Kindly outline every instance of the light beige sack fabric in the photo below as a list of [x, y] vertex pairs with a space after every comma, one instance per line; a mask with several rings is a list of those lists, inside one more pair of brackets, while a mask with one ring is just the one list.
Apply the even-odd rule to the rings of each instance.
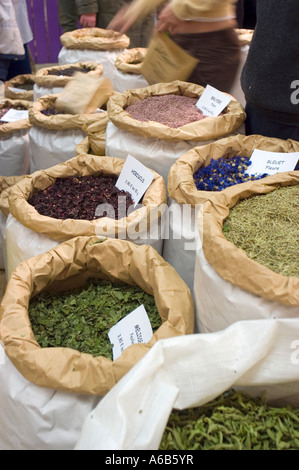
[[173, 94], [191, 97], [200, 97], [204, 91], [204, 87], [190, 83], [177, 80], [170, 83], [162, 83], [136, 90], [132, 90], [112, 96], [108, 101], [107, 108], [109, 118], [114, 125], [119, 128], [145, 138], [154, 138], [161, 139], [172, 142], [177, 141], [206, 141], [222, 137], [237, 131], [245, 120], [246, 114], [242, 106], [234, 99], [228, 104], [227, 109], [223, 114], [216, 117], [210, 117], [176, 128], [172, 128], [154, 121], [142, 122], [131, 117], [125, 110], [126, 107], [136, 102], [153, 96], [169, 94]]
[[82, 113], [73, 115], [66, 113], [46, 116], [42, 111], [49, 109], [56, 109], [56, 101], [59, 94], [55, 95], [48, 95], [40, 98], [33, 103], [29, 113], [29, 118], [31, 125], [36, 127], [53, 130], [62, 131], [60, 130], [77, 129], [82, 130], [82, 126], [85, 124], [95, 122], [97, 119], [97, 113], [87, 114]]
[[130, 39], [125, 34], [121, 35], [117, 32], [111, 30], [107, 30], [99, 28], [83, 28], [68, 32], [61, 35], [60, 39], [62, 46], [68, 49], [80, 49], [103, 50], [109, 50], [127, 48], [130, 43]]
[[226, 194], [219, 194], [219, 198], [204, 203], [203, 218], [203, 251], [206, 259], [223, 279], [255, 295], [287, 305], [299, 307], [299, 278], [287, 277], [274, 272], [249, 258], [246, 253], [227, 240], [222, 232], [223, 224], [231, 209], [242, 199], [261, 194], [266, 194], [280, 187], [299, 184], [299, 171], [292, 172], [280, 173], [259, 180], [238, 185], [227, 188]]
[[250, 29], [238, 28], [240, 29], [236, 29], [237, 35], [238, 33], [239, 41], [240, 41], [242, 46], [250, 45], [251, 43], [254, 31], [255, 30]]
[[[289, 153], [294, 152], [299, 152], [299, 142], [290, 139], [286, 140], [255, 135], [246, 136], [242, 135], [237, 135], [224, 138], [200, 147], [196, 147], [180, 157], [177, 160], [170, 169], [168, 179], [168, 190], [170, 197], [180, 204], [189, 204], [193, 207], [197, 204], [201, 204], [207, 200], [219, 199], [219, 192], [215, 191], [205, 191], [197, 190], [194, 180], [194, 175], [200, 168], [208, 166], [212, 159], [218, 160], [223, 157], [229, 159], [238, 155], [245, 157], [250, 158], [254, 150], [257, 149], [273, 152]], [[222, 195], [230, 191], [230, 187], [221, 191]]]
[[193, 57], [178, 45], [169, 37], [164, 33], [155, 33], [151, 40], [148, 47], [147, 53], [142, 64], [141, 71], [142, 74], [150, 85], [157, 83], [170, 82], [176, 80], [187, 80], [198, 63], [198, 59]]
[[[16, 131], [23, 130], [29, 130], [31, 126], [30, 122], [29, 118], [30, 117], [13, 122], [2, 123], [0, 126], [0, 138], [4, 138], [10, 134]], [[30, 109], [33, 103], [27, 100], [12, 99], [6, 98], [0, 103], [0, 110], [4, 108], [12, 108], [16, 109], [19, 107], [26, 108], [30, 113]]]
[[28, 197], [36, 190], [43, 190], [55, 182], [56, 178], [77, 175], [84, 176], [93, 174], [110, 175], [118, 176], [123, 168], [124, 160], [111, 157], [101, 157], [84, 154], [80, 154], [67, 162], [36, 172], [30, 177], [25, 179], [12, 187], [9, 196], [9, 208], [12, 215], [25, 226], [38, 233], [43, 234], [57, 241], [63, 241], [78, 236], [92, 236], [100, 234], [104, 236], [120, 235], [138, 225], [149, 227], [150, 222], [154, 221], [153, 217], [156, 212], [156, 207], [166, 203], [166, 189], [162, 177], [153, 171], [154, 179], [143, 197], [142, 206], [122, 219], [116, 220], [106, 217], [92, 221], [67, 219], [56, 219], [40, 215], [27, 201]]
[[[86, 71], [85, 74], [87, 77], [92, 76], [101, 77], [103, 74], [103, 67], [100, 63], [90, 62], [79, 62], [75, 64], [61, 65], [46, 67], [40, 69], [36, 72], [35, 77], [35, 83], [42, 87], [63, 87], [71, 80], [71, 76], [64, 75], [64, 71], [71, 69], [77, 70], [78, 68]], [[55, 72], [60, 71], [60, 75], [55, 75], [51, 73]]]
[[141, 74], [141, 68], [145, 58], [148, 48], [134, 48], [125, 51], [117, 56], [115, 63], [115, 67], [119, 70], [124, 73]]
[[[108, 239], [101, 243], [95, 243], [96, 237], [77, 237], [44, 254], [20, 264], [10, 278], [0, 312], [1, 321], [0, 337], [3, 342], [6, 354], [25, 378], [37, 385], [64, 391], [100, 395], [106, 394], [130, 368], [140, 360], [158, 339], [193, 333], [194, 312], [189, 290], [173, 268], [164, 261], [152, 247], [146, 246], [139, 247], [127, 241]], [[28, 317], [28, 305], [30, 298], [45, 290], [59, 291], [83, 285], [88, 277], [96, 277], [114, 282], [123, 282], [133, 286], [137, 286], [154, 296], [163, 324], [155, 333], [148, 344], [135, 344], [126, 349], [120, 357], [114, 361], [101, 357], [97, 357], [68, 348], [41, 348], [35, 340]]]
[[76, 146], [76, 154], [83, 153], [91, 153], [95, 155], [103, 156], [105, 155], [106, 135], [106, 128], [109, 120], [107, 112], [103, 112], [98, 115], [97, 122], [90, 124], [84, 125], [82, 129], [88, 135], [81, 143]]
[[35, 82], [35, 74], [25, 74], [21, 75], [18, 75], [5, 82], [4, 85], [5, 97], [14, 100], [20, 100], [33, 101], [34, 95], [33, 89]]

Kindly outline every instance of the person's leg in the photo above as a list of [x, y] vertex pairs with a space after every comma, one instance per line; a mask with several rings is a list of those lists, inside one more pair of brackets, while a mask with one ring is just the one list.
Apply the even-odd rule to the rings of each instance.
[[291, 139], [299, 141], [299, 127], [291, 124], [285, 123], [281, 123], [271, 120], [267, 115], [266, 117], [263, 113], [247, 103], [245, 109], [247, 115], [245, 123], [245, 129], [246, 135], [260, 135], [268, 137], [272, 137], [281, 139], [285, 140], [287, 139]]
[[238, 69], [241, 56], [239, 39], [233, 28], [225, 30], [208, 33], [190, 34], [177, 34], [171, 38], [188, 53], [200, 61], [189, 77], [188, 82], [194, 83], [205, 87], [210, 85], [223, 92], [229, 92], [234, 82]]
[[0, 81], [4, 82], [7, 80], [7, 76], [9, 67], [11, 61], [10, 60], [0, 59]]
[[78, 19], [78, 15], [76, 5], [74, 0], [59, 0], [58, 8], [59, 18], [59, 23], [64, 33], [72, 31], [78, 29], [78, 25], [77, 21]]
[[14, 77], [19, 75], [30, 74], [32, 73], [30, 58], [28, 50], [28, 45], [26, 44], [24, 45], [25, 53], [25, 58], [21, 60], [17, 60], [11, 61], [8, 71], [6, 80], [9, 80]]

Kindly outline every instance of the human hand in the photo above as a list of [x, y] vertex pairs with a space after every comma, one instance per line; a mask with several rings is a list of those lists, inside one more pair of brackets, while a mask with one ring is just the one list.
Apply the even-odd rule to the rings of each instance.
[[157, 23], [155, 30], [158, 32], [162, 32], [167, 31], [171, 33], [171, 34], [175, 34], [179, 29], [179, 28], [184, 22], [178, 19], [173, 12], [170, 5], [168, 3], [161, 11], [158, 16], [158, 20]]
[[91, 27], [95, 27], [96, 25], [96, 19], [97, 13], [88, 13], [86, 14], [82, 14], [80, 17], [79, 21], [81, 26], [85, 28]]
[[127, 10], [128, 10], [130, 5], [124, 5], [118, 12], [111, 21], [108, 25], [106, 29], [110, 29], [111, 30], [116, 31], [122, 34], [125, 34], [135, 22], [138, 18], [138, 15], [131, 12], [129, 18], [127, 14], [126, 16]]

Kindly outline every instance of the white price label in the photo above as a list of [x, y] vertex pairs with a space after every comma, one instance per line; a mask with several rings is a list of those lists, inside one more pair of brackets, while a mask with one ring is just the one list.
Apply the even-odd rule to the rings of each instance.
[[297, 164], [299, 157], [299, 152], [283, 153], [277, 152], [273, 152], [255, 149], [252, 154], [250, 160], [252, 163], [248, 168], [247, 173], [251, 175], [260, 174], [265, 174], [272, 175], [281, 172], [293, 171]]
[[20, 120], [27, 119], [29, 114], [28, 110], [21, 110], [11, 109], [1, 117], [1, 121], [6, 122], [15, 122]]
[[231, 101], [231, 97], [221, 92], [215, 88], [209, 85], [207, 85], [204, 91], [199, 99], [196, 104], [197, 108], [205, 115], [210, 117], [214, 117], [218, 116], [229, 103]]
[[153, 332], [149, 318], [143, 305], [141, 305], [121, 320], [109, 330], [108, 336], [110, 341], [113, 346], [113, 358], [114, 360], [121, 356], [122, 352], [128, 347], [133, 344], [140, 343], [145, 343], [149, 342], [153, 335]]
[[150, 185], [155, 175], [146, 167], [140, 162], [132, 156], [128, 155], [125, 162], [122, 170], [116, 183], [116, 187], [121, 190], [127, 191], [131, 194], [135, 207], [139, 201]]

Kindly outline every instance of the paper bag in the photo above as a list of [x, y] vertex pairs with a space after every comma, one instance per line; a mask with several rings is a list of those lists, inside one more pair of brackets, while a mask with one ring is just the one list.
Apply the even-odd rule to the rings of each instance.
[[164, 33], [156, 33], [153, 37], [149, 45], [148, 50], [141, 68], [141, 73], [150, 85], [157, 83], [170, 82], [176, 80], [187, 80], [199, 61], [185, 51], [173, 41]]

